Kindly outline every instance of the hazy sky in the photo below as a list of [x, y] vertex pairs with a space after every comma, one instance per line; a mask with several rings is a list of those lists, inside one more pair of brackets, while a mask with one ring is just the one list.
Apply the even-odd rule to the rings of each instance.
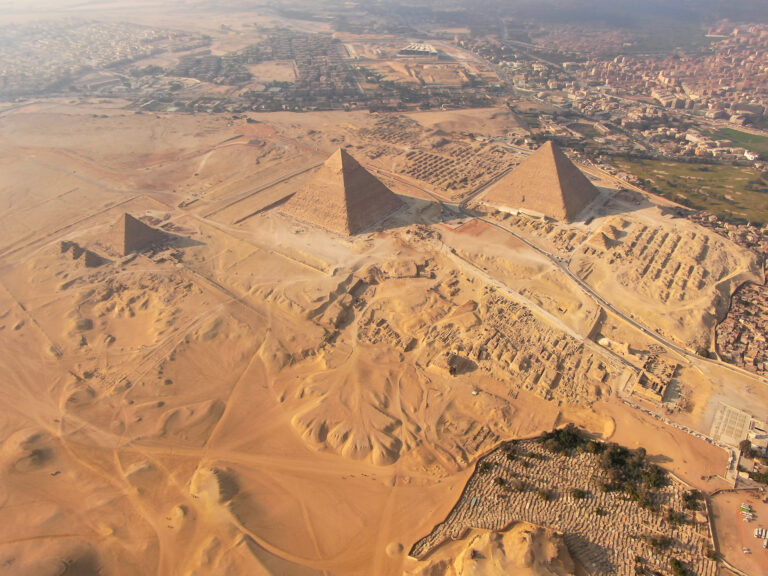
[[[714, 21], [723, 18], [740, 21], [768, 22], [768, 0], [627, 0], [452, 0], [448, 3], [444, 0], [358, 0], [359, 6], [375, 5], [380, 9], [390, 4], [406, 11], [410, 9], [417, 11], [430, 7], [438, 10], [463, 5], [477, 16], [482, 16], [484, 10], [493, 15], [533, 17], [540, 20], [547, 20], [588, 22], [596, 19], [622, 25], [633, 25], [636, 18], [657, 19]], [[84, 14], [136, 12], [153, 8], [160, 12], [177, 12], [186, 9], [192, 12], [202, 12], [212, 7], [218, 12], [232, 11], [242, 13], [269, 5], [296, 8], [311, 6], [313, 0], [48, 0], [0, 0], [0, 18], [14, 14]], [[326, 5], [347, 4], [346, 0], [318, 0], [314, 3]]]

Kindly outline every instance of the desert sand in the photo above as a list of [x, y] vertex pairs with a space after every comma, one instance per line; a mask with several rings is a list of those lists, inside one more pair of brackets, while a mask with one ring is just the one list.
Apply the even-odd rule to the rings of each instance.
[[[117, 103], [47, 101], [4, 112], [0, 126], [0, 228], [0, 371], [0, 574], [159, 574], [384, 575], [444, 573], [406, 562], [407, 550], [450, 513], [479, 457], [504, 440], [530, 437], [570, 420], [603, 438], [641, 446], [688, 483], [708, 490], [726, 470], [727, 451], [624, 404], [622, 393], [654, 339], [615, 316], [604, 322], [600, 302], [541, 252], [487, 220], [480, 221], [434, 201], [447, 191], [419, 178], [396, 175], [398, 151], [376, 156], [376, 146], [384, 146], [382, 117], [353, 113], [264, 114], [251, 123], [227, 117], [136, 114]], [[717, 257], [691, 309], [657, 297], [640, 283], [611, 296], [624, 271], [608, 279], [606, 259], [587, 240], [599, 230], [671, 225], [651, 207], [617, 227], [608, 215], [574, 225], [573, 248], [580, 278], [630, 313], [637, 291], [656, 307], [644, 320], [680, 343], [695, 342], [694, 331], [710, 329], [712, 311], [739, 279], [754, 276], [754, 262], [726, 242], [695, 229]], [[335, 234], [280, 210], [294, 193], [307, 187], [329, 155], [341, 146], [390, 189], [404, 206], [382, 212], [373, 226], [356, 235]], [[494, 574], [476, 563], [470, 549], [480, 549], [502, 569], [528, 574], [571, 574], [575, 569], [557, 534], [521, 524], [506, 533], [475, 533], [434, 554], [452, 574]], [[708, 433], [713, 403], [728, 395], [729, 372], [661, 351], [699, 374], [698, 412], [679, 414], [699, 430]], [[132, 252], [116, 243], [127, 214], [159, 233]], [[386, 121], [423, 134], [446, 120], [417, 116]], [[750, 390], [741, 402], [764, 412], [768, 394], [745, 374]], [[621, 353], [596, 342], [599, 331], [630, 346]], [[660, 319], [672, 310], [671, 322], [692, 322], [691, 332], [678, 335]], [[488, 123], [508, 121], [489, 110]], [[100, 261], [74, 255], [91, 251]]]

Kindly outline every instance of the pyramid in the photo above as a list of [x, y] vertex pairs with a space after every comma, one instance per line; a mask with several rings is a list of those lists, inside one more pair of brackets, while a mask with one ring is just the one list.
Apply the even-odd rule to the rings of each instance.
[[610, 251], [616, 243], [616, 242], [607, 236], [604, 232], [599, 231], [589, 239], [587, 243], [593, 248], [599, 251]]
[[127, 255], [133, 252], [139, 252], [148, 248], [152, 245], [163, 241], [166, 237], [163, 232], [148, 225], [125, 212], [113, 226], [111, 232], [111, 238], [114, 248], [122, 255]]
[[318, 170], [306, 186], [287, 201], [281, 208], [281, 212], [303, 221], [343, 235], [354, 235], [370, 227], [402, 206], [402, 201], [380, 181], [371, 174], [343, 149], [339, 148]]
[[612, 240], [618, 240], [620, 236], [620, 231], [614, 226], [610, 224], [607, 224], [601, 229], [606, 236]]
[[547, 142], [532, 154], [486, 192], [482, 199], [487, 203], [503, 207], [534, 212], [557, 220], [572, 221], [598, 195], [598, 191], [582, 172], [577, 168], [553, 142]]

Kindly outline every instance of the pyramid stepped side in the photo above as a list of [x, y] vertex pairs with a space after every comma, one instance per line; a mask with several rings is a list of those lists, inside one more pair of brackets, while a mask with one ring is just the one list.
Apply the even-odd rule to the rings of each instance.
[[529, 210], [559, 220], [571, 221], [591, 202], [598, 196], [599, 192], [589, 180], [565, 155], [553, 142], [547, 142], [532, 154], [506, 176], [488, 190], [483, 198], [485, 202], [514, 209]]
[[330, 170], [325, 166], [321, 166], [318, 171], [302, 190], [293, 195], [280, 209], [281, 212], [297, 219], [326, 229], [344, 235], [350, 234], [345, 197], [343, 190], [343, 178]]
[[113, 232], [113, 243], [120, 254], [127, 255], [133, 252], [140, 252], [165, 239], [165, 234], [161, 231], [154, 228], [146, 224], [127, 213], [125, 213], [117, 223]]
[[298, 192], [281, 207], [281, 212], [303, 221], [343, 235], [352, 235], [367, 229], [402, 206], [402, 201], [381, 182], [371, 174], [344, 150], [339, 149], [320, 167], [304, 189]]

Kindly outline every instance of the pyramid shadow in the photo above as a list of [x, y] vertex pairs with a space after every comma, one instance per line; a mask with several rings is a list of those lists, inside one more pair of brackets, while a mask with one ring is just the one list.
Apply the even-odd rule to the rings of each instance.
[[399, 209], [388, 215], [365, 232], [385, 231], [420, 224], [426, 225], [453, 222], [466, 218], [468, 217], [436, 200], [429, 200], [401, 194], [396, 194], [403, 204]]
[[85, 263], [86, 268], [96, 268], [109, 265], [113, 263], [113, 260], [101, 254], [94, 253], [90, 251], [89, 252], [94, 255], [92, 261], [91, 258], [86, 258]]
[[642, 210], [653, 204], [646, 200], [638, 204], [628, 202], [624, 200], [614, 199], [618, 191], [611, 188], [598, 187], [600, 195], [577, 214], [570, 224], [589, 224], [593, 219], [628, 214]]
[[670, 216], [673, 218], [687, 218], [696, 213], [697, 210], [682, 206], [660, 206], [661, 211], [663, 216]]
[[197, 247], [206, 245], [205, 243], [186, 236], [162, 230], [165, 237], [162, 243], [179, 249]]
[[668, 464], [673, 461], [669, 456], [662, 454], [654, 454], [656, 455], [651, 455], [647, 457], [648, 461], [654, 464], [660, 464], [658, 465]]

